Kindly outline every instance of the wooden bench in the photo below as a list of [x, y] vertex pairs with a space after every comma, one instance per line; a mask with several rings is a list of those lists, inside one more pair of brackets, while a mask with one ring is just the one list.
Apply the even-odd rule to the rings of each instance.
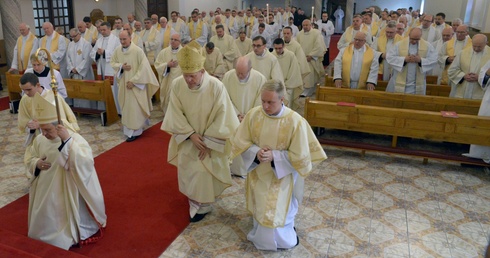
[[326, 144], [359, 149], [363, 151], [370, 150], [422, 157], [425, 164], [429, 158], [456, 161], [462, 163], [484, 165], [489, 165], [478, 159], [467, 158], [462, 156], [448, 155], [426, 151], [420, 151], [397, 148], [397, 137], [399, 136], [419, 139], [467, 144], [476, 144], [490, 146], [490, 118], [472, 115], [460, 114], [455, 118], [443, 117], [440, 112], [361, 105], [349, 106], [341, 106], [334, 102], [312, 100], [308, 98], [305, 103], [304, 113], [307, 120], [312, 127], [336, 129], [392, 136], [391, 146], [387, 146], [320, 139], [322, 143]]
[[[451, 90], [451, 87], [447, 85], [443, 85], [431, 84], [427, 83], [426, 88], [426, 95], [431, 96], [439, 96], [448, 97]], [[378, 81], [376, 87], [375, 86], [375, 91], [386, 91], [386, 88], [388, 84], [388, 81]], [[325, 76], [325, 85], [323, 86], [330, 87], [335, 87], [334, 83], [333, 82], [333, 78], [328, 76]]]
[[426, 96], [407, 94], [395, 93], [391, 93], [380, 91], [370, 91], [340, 88], [326, 87], [317, 87], [316, 100], [334, 102], [347, 102], [365, 105], [384, 107], [399, 108], [419, 110], [439, 112], [442, 111], [453, 111], [459, 114], [477, 115], [482, 100], [477, 100], [456, 98], [452, 98], [437, 96]]
[[[72, 107], [73, 113], [90, 114], [100, 114], [102, 123], [103, 126], [110, 125], [118, 121], [119, 117], [116, 109], [110, 81], [109, 80], [99, 81], [92, 81], [68, 79], [63, 79], [69, 97], [72, 98], [96, 101], [103, 101], [105, 104], [105, 111], [101, 110], [81, 108]], [[20, 79], [21, 75], [8, 73], [6, 73], [9, 96], [11, 105], [12, 108], [14, 101], [20, 101], [21, 97]]]

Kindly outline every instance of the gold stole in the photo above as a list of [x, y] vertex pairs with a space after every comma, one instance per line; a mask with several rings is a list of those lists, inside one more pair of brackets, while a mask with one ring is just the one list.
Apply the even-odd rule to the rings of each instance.
[[[167, 25], [166, 29], [163, 36], [163, 44], [162, 49], [163, 49], [169, 46], [170, 41], [170, 37], [171, 29], [172, 29], [170, 25]], [[202, 22], [201, 23], [202, 25]], [[202, 27], [201, 28], [202, 30]], [[191, 34], [192, 36], [192, 33]]]
[[[156, 35], [158, 31], [155, 29], [150, 29], [149, 34], [147, 40], [149, 42], [155, 41]], [[148, 60], [153, 60], [155, 59], [155, 50], [152, 50], [147, 52], [147, 56]], [[167, 25], [167, 29], [168, 31], [168, 27]], [[149, 61], [151, 62], [153, 61]]]
[[251, 22], [250, 23], [250, 25], [248, 25], [247, 30], [247, 37], [251, 37], [252, 30], [254, 25], [255, 18], [256, 17], [252, 16], [251, 17], [245, 16], [245, 23]]
[[373, 23], [371, 25], [371, 33], [372, 37], [376, 37], [377, 34], [379, 30], [379, 26], [377, 24]]
[[22, 36], [19, 37], [17, 41], [17, 53], [18, 67], [18, 71], [22, 71], [26, 70], [29, 62], [30, 54], [30, 53], [32, 49], [34, 40], [36, 37], [33, 33], [29, 33], [29, 34], [26, 40], [24, 49], [24, 53], [20, 53], [22, 52]]
[[[449, 56], [455, 56], [454, 49], [455, 41], [456, 39], [454, 38], [450, 38], [452, 39], [448, 41], [446, 45], [446, 55]], [[443, 71], [442, 72], [440, 85], [447, 85], [449, 82], [448, 73], [448, 69], [450, 65], [450, 64], [446, 65], [445, 66], [445, 67]], [[465, 45], [462, 50], [463, 50], [469, 47], [472, 47], [472, 42], [471, 38], [468, 38]]]
[[84, 37], [83, 38], [88, 42], [91, 44], [92, 42], [93, 37], [92, 33], [93, 35], [92, 31], [91, 31], [88, 29], [87, 28], [84, 34]]
[[197, 29], [194, 31], [193, 21], [192, 21], [188, 23], [188, 25], [189, 29], [191, 38], [194, 40], [198, 38], [199, 38], [202, 33], [202, 29], [203, 23], [202, 21], [198, 21], [197, 24]]
[[[405, 91], [406, 82], [408, 66], [410, 64], [406, 64], [402, 71], [398, 73], [396, 79], [394, 92], [400, 93], [404, 93]], [[420, 67], [417, 67], [416, 72], [416, 94], [420, 94], [423, 92], [423, 88], [425, 84], [425, 74], [422, 75]], [[399, 46], [399, 51], [398, 56], [408, 56], [409, 46], [409, 37], [403, 39]], [[420, 39], [418, 49], [418, 54], [421, 58], [425, 58], [427, 54], [429, 42]]]
[[[346, 30], [345, 32], [346, 37], [345, 38], [347, 42], [351, 43], [353, 41], [353, 37], [356, 35], [352, 35], [354, 30], [353, 26], [349, 26]], [[367, 36], [369, 33], [369, 28], [366, 26], [361, 25], [361, 28], [358, 30], [364, 32]]]
[[[53, 39], [52, 39], [49, 52], [52, 53], [57, 51], [58, 50], [59, 40], [59, 36], [60, 36], [57, 32], [53, 32], [54, 34]], [[45, 37], [41, 38], [40, 48], [46, 48], [47, 40], [47, 36], [43, 36]], [[53, 68], [57, 70], [61, 69], [60, 68], [59, 64], [54, 64], [53, 62]]]
[[[370, 69], [370, 67], [374, 57], [374, 53], [373, 49], [366, 45], [365, 44], [366, 50], [363, 55], [360, 76], [358, 83], [358, 89], [366, 89], [366, 83]], [[352, 42], [346, 49], [342, 57], [342, 81], [345, 82], [344, 86], [350, 87], [350, 71], [354, 50], [354, 46]]]
[[[388, 38], [387, 40], [386, 34], [382, 34], [378, 39], [377, 45], [378, 51], [386, 54], [387, 53], [387, 49], [386, 49]], [[393, 41], [393, 45], [395, 45], [398, 41], [402, 40], [402, 36], [396, 34], [394, 39]], [[379, 69], [378, 74], [383, 74], [384, 65], [384, 61], [379, 64]]]
[[232, 28], [235, 21], [235, 18], [230, 15], [230, 16], [227, 26], [228, 24], [228, 28]]

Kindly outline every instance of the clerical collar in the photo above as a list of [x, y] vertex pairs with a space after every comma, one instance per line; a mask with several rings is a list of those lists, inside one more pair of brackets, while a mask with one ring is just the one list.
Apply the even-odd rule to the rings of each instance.
[[250, 77], [251, 72], [249, 70], [249, 72], [246, 78], [242, 80], [239, 79], [239, 82], [243, 84], [247, 83]]
[[260, 57], [264, 57], [265, 56], [267, 51], [265, 49], [261, 55], [257, 55], [256, 53], [256, 56]]
[[38, 77], [47, 77], [49, 75], [50, 69], [49, 67], [45, 66], [44, 72], [43, 70], [41, 73], [38, 73], [34, 70], [33, 69], [34, 74]]
[[122, 52], [126, 52], [129, 51], [130, 46], [126, 47], [121, 46], [122, 48]]
[[328, 23], [329, 20], [323, 21], [322, 19], [322, 23]]
[[284, 103], [282, 103], [281, 109], [278, 114], [270, 114], [272, 115], [266, 114], [270, 117], [278, 117], [282, 116], [283, 113], [285, 109], [284, 107]]

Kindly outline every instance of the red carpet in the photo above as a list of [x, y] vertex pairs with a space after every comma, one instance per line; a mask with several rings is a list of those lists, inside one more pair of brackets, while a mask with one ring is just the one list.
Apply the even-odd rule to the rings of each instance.
[[337, 44], [340, 39], [342, 35], [338, 34], [339, 35], [335, 34], [331, 36], [331, 38], [329, 48], [329, 55], [330, 63], [334, 62], [333, 61], [337, 56], [339, 52], [338, 47], [337, 49]]
[[0, 111], [2, 111], [8, 109], [9, 109], [9, 97], [7, 96], [5, 97], [0, 98]]
[[[105, 197], [106, 211], [108, 218], [107, 226], [102, 239], [98, 243], [78, 248], [71, 248], [69, 253], [93, 257], [158, 257], [185, 228], [189, 224], [187, 198], [178, 191], [177, 176], [176, 168], [166, 163], [168, 143], [170, 137], [159, 129], [160, 123], [145, 131], [139, 139], [130, 143], [125, 142], [95, 158], [95, 164]], [[27, 222], [28, 194], [14, 202], [0, 209], [0, 228], [23, 236], [27, 236]], [[54, 257], [51, 255], [46, 256], [32, 253], [44, 257]], [[3, 243], [0, 236], [0, 250]], [[28, 252], [25, 248], [18, 249]]]

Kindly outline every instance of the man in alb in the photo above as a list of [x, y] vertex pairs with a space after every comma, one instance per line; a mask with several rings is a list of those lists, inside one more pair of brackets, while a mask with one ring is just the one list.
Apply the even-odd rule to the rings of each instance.
[[478, 84], [478, 78], [480, 70], [490, 59], [490, 47], [487, 46], [487, 37], [483, 34], [477, 34], [473, 37], [472, 44], [472, 48], [465, 48], [458, 54], [449, 68], [448, 73], [451, 88], [450, 97], [472, 99], [482, 99], [484, 94], [480, 84]]
[[168, 105], [170, 97], [170, 92], [171, 84], [174, 79], [182, 75], [182, 72], [179, 66], [177, 59], [177, 53], [181, 48], [181, 40], [179, 34], [175, 34], [171, 36], [170, 46], [169, 46], [161, 51], [160, 52], [157, 57], [154, 64], [156, 71], [158, 72], [160, 85], [160, 104], [164, 114], [165, 115]]
[[168, 162], [178, 167], [178, 174], [179, 190], [188, 197], [190, 208], [190, 222], [197, 222], [203, 219], [207, 213], [211, 212], [212, 208], [211, 204], [215, 202], [217, 197], [228, 187], [232, 185], [228, 158], [230, 149], [227, 142], [234, 132], [239, 123], [232, 104], [224, 85], [217, 79], [209, 75], [203, 68], [204, 59], [200, 45], [193, 40], [177, 53], [177, 59], [184, 75], [173, 80], [169, 106], [164, 118], [161, 129], [173, 135], [169, 143]]
[[204, 67], [206, 71], [209, 74], [221, 80], [222, 79], [224, 74], [228, 71], [222, 57], [222, 55], [219, 49], [215, 47], [213, 42], [208, 42], [205, 47], [205, 51], [203, 53], [204, 57], [205, 55], [205, 60]]
[[398, 42], [402, 40], [402, 36], [396, 33], [396, 23], [390, 21], [379, 37], [374, 40], [373, 45], [373, 49], [381, 53], [381, 61], [379, 64], [378, 74], [382, 75], [382, 81], [388, 81], [391, 77], [392, 73], [392, 69], [386, 60], [386, 56], [389, 50]]
[[186, 24], [183, 20], [179, 18], [178, 14], [176, 11], [172, 11], [171, 14], [171, 21], [170, 19], [169, 24], [181, 37], [181, 39], [186, 39], [188, 35], [188, 32]]
[[7, 72], [12, 72], [16, 70], [20, 72], [24, 72], [27, 68], [32, 68], [30, 61], [30, 56], [35, 53], [38, 48], [39, 42], [36, 36], [30, 31], [30, 27], [24, 23], [19, 24], [19, 29], [21, 36], [18, 37], [14, 50], [13, 55], [11, 67]]
[[86, 40], [92, 43], [90, 44], [95, 44], [96, 40], [97, 40], [99, 35], [98, 28], [91, 23], [91, 21], [90, 17], [87, 16], [83, 18], [83, 21], [86, 25], [87, 31], [88, 29], [91, 35], [92, 35], [92, 39], [89, 41], [90, 40]]
[[54, 31], [53, 25], [49, 22], [45, 22], [42, 27], [46, 35], [40, 39], [39, 43], [39, 47], [47, 49], [49, 51], [53, 64], [53, 68], [60, 71], [62, 78], [68, 78], [67, 70], [63, 68], [66, 67], [66, 57], [67, 41], [65, 37], [61, 35]]
[[171, 36], [178, 33], [169, 25], [166, 17], [160, 17], [159, 22], [160, 28], [157, 32], [156, 37], [156, 43], [155, 58], [162, 49], [166, 48], [170, 45], [171, 41]]
[[245, 29], [241, 29], [239, 32], [239, 36], [236, 40], [235, 38], [235, 43], [238, 48], [239, 51], [242, 57], [253, 51], [252, 45], [252, 41], [250, 38], [246, 37], [246, 34]]
[[[72, 28], [69, 33], [72, 40], [68, 45], [66, 57], [67, 61], [67, 66], [66, 68], [69, 74], [69, 77], [73, 79], [86, 80], [95, 80], [94, 75], [92, 67], [92, 60], [90, 57], [90, 53], [92, 49], [91, 43], [87, 42], [81, 35], [80, 31], [76, 28]], [[73, 106], [76, 107], [96, 109], [97, 107], [97, 102], [88, 100], [78, 99], [73, 99]]]
[[95, 45], [97, 38], [97, 34], [95, 35], [91, 34], [94, 33], [86, 27], [86, 23], [82, 21], [79, 21], [77, 25], [77, 29], [78, 29], [80, 33], [82, 38], [84, 39], [92, 45]]
[[303, 197], [304, 179], [312, 171], [313, 163], [318, 163], [328, 158], [306, 120], [297, 113], [288, 108], [283, 104], [285, 91], [284, 85], [277, 81], [268, 81], [262, 88], [261, 96], [262, 106], [254, 108], [248, 112], [232, 139], [232, 158], [239, 156], [243, 158], [244, 166], [248, 173], [246, 181], [246, 208], [253, 216], [253, 227], [247, 236], [257, 249], [274, 251], [293, 248], [299, 244], [299, 238], [294, 227], [294, 220]]
[[[243, 120], [247, 112], [254, 107], [260, 106], [261, 102], [260, 94], [262, 86], [267, 80], [261, 73], [252, 68], [250, 60], [246, 57], [240, 57], [237, 62], [236, 68], [229, 71], [225, 74], [222, 81], [226, 88], [234, 107], [237, 116], [240, 122]], [[243, 159], [239, 156], [232, 161], [231, 167], [230, 165], [231, 172], [234, 176], [245, 177], [247, 173], [247, 171], [243, 164]]]
[[116, 18], [114, 22], [114, 29], [110, 32], [113, 34], [117, 37], [119, 38], [119, 33], [123, 31], [123, 27], [122, 29], [123, 23], [122, 18]]
[[246, 15], [244, 18], [245, 26], [247, 37], [251, 38], [252, 31], [256, 23], [255, 18], [252, 14], [251, 10], [249, 9], [246, 10]]
[[326, 50], [326, 48], [319, 30], [313, 29], [312, 28], [311, 20], [305, 19], [302, 24], [303, 29], [297, 34], [296, 40], [301, 46], [306, 56], [307, 61], [311, 72], [303, 79], [304, 83], [305, 91], [301, 94], [305, 96], [310, 96], [314, 94], [316, 87], [316, 83], [319, 82], [321, 77], [324, 76], [325, 71], [322, 63], [324, 54]]
[[293, 110], [297, 110], [300, 106], [296, 103], [303, 90], [303, 82], [299, 65], [299, 63], [294, 53], [286, 49], [285, 48], [283, 39], [278, 38], [273, 41], [274, 50], [272, 53], [277, 59], [281, 68], [282, 73], [284, 77], [284, 82], [286, 89], [286, 94], [285, 98], [287, 103], [287, 106]]
[[328, 18], [328, 13], [326, 12], [322, 12], [322, 19], [316, 22], [320, 30], [327, 50], [324, 55], [323, 60], [323, 65], [326, 66], [329, 64], [329, 48], [331, 37], [334, 33], [334, 28], [333, 24]]
[[363, 32], [359, 32], [355, 35], [354, 42], [347, 47], [340, 50], [338, 55], [335, 60], [334, 73], [334, 77], [333, 75], [335, 86], [338, 88], [344, 87], [352, 89], [361, 89], [374, 90], [377, 81], [379, 64], [378, 65], [378, 60], [380, 53], [375, 51], [370, 47], [366, 45], [366, 38], [370, 36]]
[[33, 104], [36, 108], [37, 117], [42, 133], [35, 138], [32, 144], [25, 152], [24, 162], [28, 170], [32, 175], [29, 193], [28, 226], [28, 237], [53, 245], [66, 250], [75, 245], [80, 246], [96, 242], [101, 238], [107, 219], [103, 194], [94, 165], [92, 151], [87, 141], [70, 127], [68, 122], [62, 120], [63, 124], [56, 124], [57, 119], [55, 106], [50, 102], [36, 93], [33, 99]]
[[[33, 96], [37, 93], [51, 103], [54, 103], [55, 99], [54, 93], [50, 90], [42, 86], [41, 85], [37, 76], [32, 73], [24, 73], [20, 80], [20, 87], [24, 93], [19, 103], [18, 116], [18, 128], [20, 133], [26, 133], [26, 140], [23, 146], [29, 146], [36, 135], [40, 134], [39, 123], [33, 102]], [[79, 131], [79, 127], [75, 116], [69, 106], [59, 94], [58, 97], [58, 101], [60, 108], [60, 117], [69, 123], [64, 126], [70, 126], [74, 131]]]
[[[454, 34], [453, 30], [451, 26], [447, 27], [449, 28], [444, 28], [442, 31], [442, 35], [441, 39], [440, 39], [433, 44], [434, 47], [437, 53], [439, 54], [445, 42], [447, 42], [452, 39]], [[439, 60], [438, 58], [438, 63], [434, 66], [431, 73], [430, 74], [438, 77], [438, 85], [442, 77], [442, 73], [444, 69], [440, 64]]]
[[[490, 117], [490, 92], [488, 89], [490, 85], [490, 59], [480, 70], [478, 79], [478, 83], [481, 87], [484, 92], [484, 95], [479, 109], [478, 116]], [[473, 158], [482, 159], [487, 163], [490, 163], [490, 146], [485, 146], [473, 144], [470, 147], [469, 153], [462, 155]], [[488, 249], [487, 252], [488, 255]]]
[[433, 25], [432, 27], [433, 21], [433, 15], [425, 15], [422, 21], [422, 25], [418, 27], [421, 28], [422, 32], [422, 38], [432, 44], [433, 44], [442, 37], [441, 32], [439, 32]]
[[[33, 73], [38, 77], [41, 87], [42, 85], [45, 89], [52, 90], [51, 81], [52, 81], [51, 76], [51, 68], [47, 66], [40, 61], [34, 53], [30, 57], [30, 62], [33, 68], [28, 68], [24, 73]], [[53, 72], [57, 83], [58, 93], [61, 97], [65, 99], [68, 97], [65, 85], [64, 84], [63, 79], [60, 72], [53, 68]]]
[[270, 53], [266, 47], [266, 39], [260, 36], [255, 37], [253, 40], [253, 49], [254, 51], [246, 55], [246, 56], [251, 62], [254, 69], [260, 72], [265, 76], [267, 80], [274, 79], [282, 82], [284, 79], [281, 69], [276, 57], [271, 53]]
[[[145, 30], [140, 33], [140, 36], [143, 42], [143, 48], [144, 52], [148, 59], [151, 65], [152, 64], [153, 64], [156, 56], [158, 53], [159, 44], [158, 43], [158, 32], [160, 31], [153, 26], [152, 27], [152, 23], [153, 15], [152, 18], [145, 18], [144, 21]], [[157, 21], [158, 27], [160, 27], [160, 25]]]
[[152, 108], [152, 104], [151, 99], [159, 87], [158, 81], [153, 72], [147, 58], [146, 58], [142, 49], [131, 43], [131, 39], [127, 32], [123, 31], [119, 35], [121, 46], [116, 49], [111, 59], [111, 65], [116, 74], [116, 79], [118, 87], [118, 100], [121, 108], [123, 131], [127, 137], [126, 141], [129, 142], [136, 140], [143, 132], [143, 128], [149, 125], [149, 119]]
[[231, 11], [230, 9], [226, 9], [225, 12], [225, 16], [223, 22], [223, 23], [227, 25], [227, 26], [230, 31], [230, 35], [235, 39], [237, 38], [238, 34], [238, 30], [239, 30], [237, 22], [235, 18], [236, 17], [231, 16]]
[[420, 28], [413, 28], [408, 37], [400, 41], [392, 48], [388, 52], [387, 57], [387, 61], [391, 66], [393, 70], [393, 74], [386, 89], [387, 92], [391, 92], [426, 95], [426, 74], [430, 71], [437, 62], [437, 53], [432, 45], [428, 42], [422, 39], [422, 32]]
[[435, 21], [433, 25], [436, 29], [437, 30], [442, 34], [442, 30], [446, 28], [451, 28], [451, 25], [450, 25], [446, 23], [445, 22], [446, 15], [444, 13], [440, 12], [441, 13], [437, 13], [435, 17]]
[[125, 23], [124, 25], [123, 23], [123, 30], [127, 32], [130, 35], [132, 43], [141, 48], [142, 50], [143, 46], [143, 42], [139, 36], [137, 34], [133, 33], [133, 27], [131, 27], [129, 23]]
[[459, 25], [456, 29], [456, 37], [452, 37], [449, 41], [445, 41], [439, 52], [438, 57], [439, 64], [445, 68], [442, 72], [442, 76], [440, 84], [449, 85], [447, 70], [448, 72], [449, 67], [453, 62], [457, 54], [458, 54], [464, 49], [472, 47], [472, 39], [468, 35], [468, 25]]
[[233, 69], [237, 58], [241, 55], [238, 49], [232, 36], [225, 33], [225, 27], [221, 25], [216, 25], [216, 35], [211, 37], [210, 42], [214, 43], [215, 47], [219, 48], [223, 55], [223, 59], [226, 65], [227, 71]]
[[[346, 28], [345, 32], [342, 35], [337, 44], [337, 47], [339, 50], [343, 48], [348, 46], [349, 44], [353, 42], [353, 39], [357, 32], [362, 31], [366, 33], [370, 32], [369, 31], [369, 28], [363, 24], [362, 16], [360, 15], [354, 15], [352, 21], [352, 25]], [[372, 43], [372, 38], [368, 37], [366, 43], [369, 45], [373, 44]]]
[[191, 40], [195, 40], [202, 46], [203, 46], [207, 43], [208, 35], [208, 27], [206, 23], [198, 18], [198, 14], [200, 14], [196, 11], [191, 12], [191, 19], [193, 20], [188, 23], [189, 35], [191, 39]]

